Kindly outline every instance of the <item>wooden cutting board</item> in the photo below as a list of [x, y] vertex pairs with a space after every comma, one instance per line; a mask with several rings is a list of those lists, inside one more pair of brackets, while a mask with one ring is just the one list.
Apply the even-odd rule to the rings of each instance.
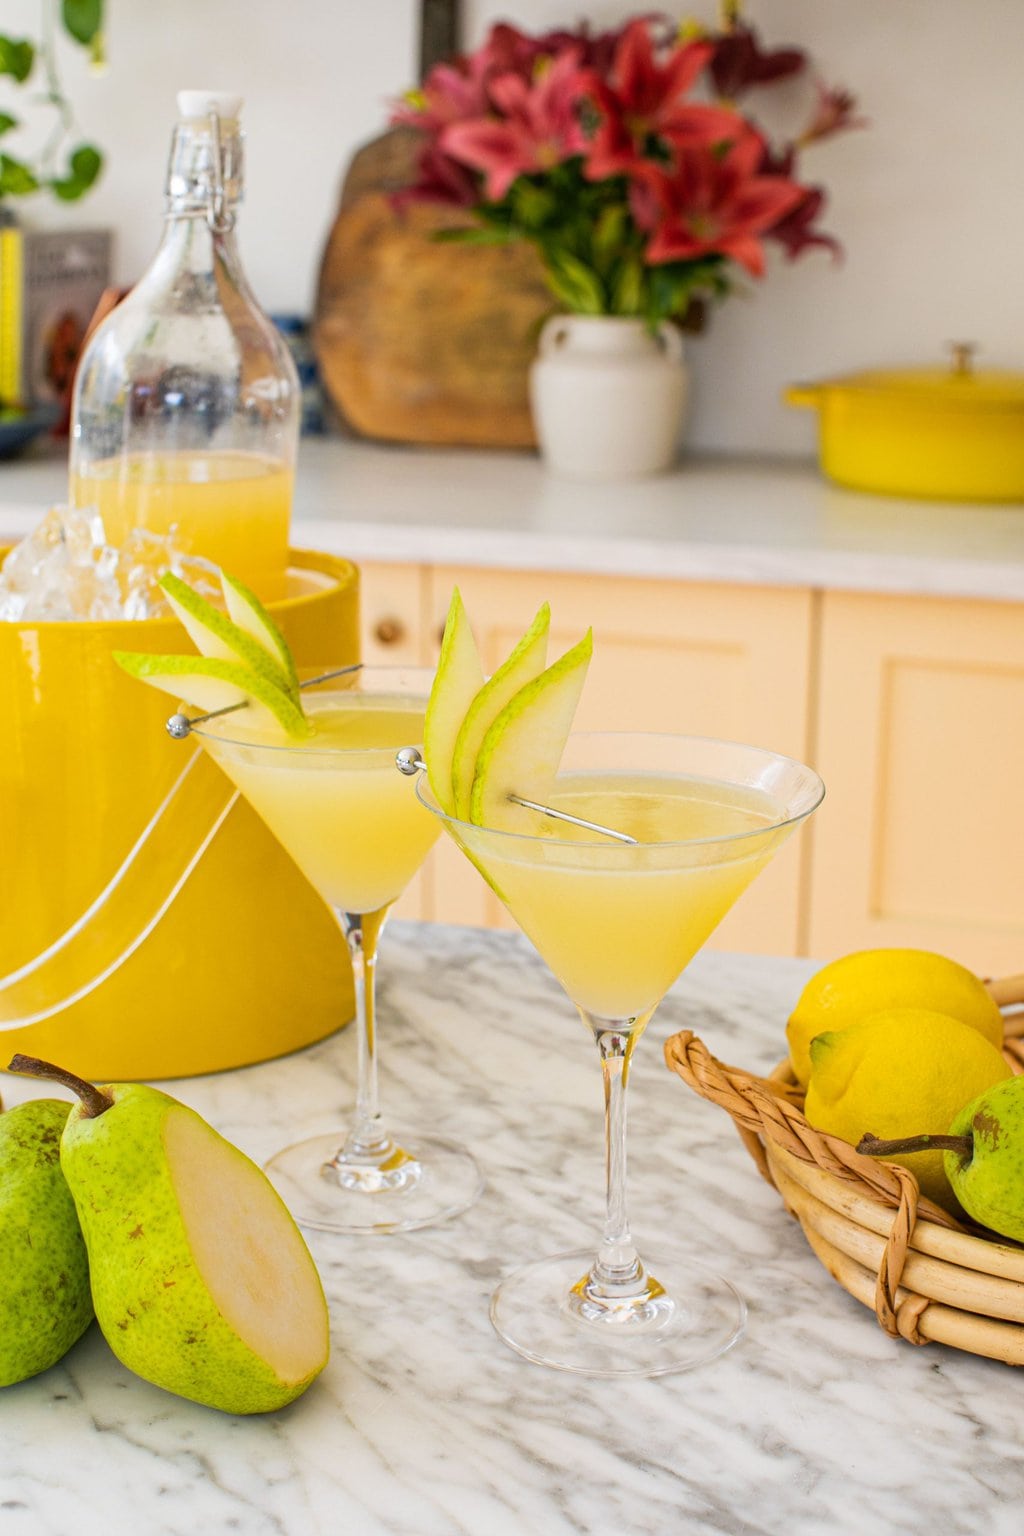
[[[527, 448], [536, 444], [527, 399], [527, 376], [541, 322], [554, 306], [538, 258], [528, 244], [476, 247], [434, 241], [435, 231], [469, 221], [463, 213], [436, 205], [415, 205], [400, 214], [391, 206], [390, 195], [414, 179], [417, 139], [412, 130], [394, 128], [358, 151], [345, 177], [337, 215], [322, 258], [314, 320], [314, 345], [325, 389], [347, 424], [367, 437], [413, 443]], [[454, 41], [457, 20], [453, 4], [446, 7], [447, 31], [430, 33], [430, 3], [425, 0], [422, 55], [423, 73]]]

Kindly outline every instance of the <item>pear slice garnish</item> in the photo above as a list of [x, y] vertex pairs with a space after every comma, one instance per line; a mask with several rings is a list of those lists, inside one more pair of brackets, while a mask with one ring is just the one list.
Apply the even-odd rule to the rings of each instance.
[[272, 655], [264, 646], [176, 575], [168, 572], [158, 582], [171, 608], [202, 655], [207, 657], [242, 663], [252, 672], [262, 675], [288, 694], [297, 695], [297, 685], [276, 655]]
[[264, 649], [274, 662], [283, 669], [292, 689], [298, 689], [299, 680], [292, 653], [282, 633], [261, 601], [243, 582], [221, 570], [220, 574], [221, 588], [230, 619]]
[[452, 764], [456, 740], [470, 705], [484, 684], [484, 675], [476, 645], [458, 587], [453, 592], [446, 621], [440, 656], [425, 715], [423, 734], [423, 745], [430, 787], [441, 809], [450, 815], [453, 811]]
[[592, 655], [592, 633], [589, 629], [581, 641], [513, 696], [489, 726], [477, 756], [470, 799], [470, 819], [474, 824], [505, 831], [524, 830], [525, 811], [510, 799], [512, 794], [544, 804], [549, 802]]
[[262, 726], [277, 725], [288, 738], [300, 739], [310, 735], [312, 727], [298, 704], [273, 680], [238, 661], [217, 657], [149, 654], [115, 651], [112, 658], [129, 676], [146, 683], [204, 712], [210, 712], [234, 705], [247, 704], [251, 722]]
[[470, 818], [472, 785], [479, 751], [489, 728], [505, 706], [526, 684], [542, 672], [546, 663], [548, 634], [550, 627], [550, 606], [544, 603], [529, 628], [506, 660], [484, 684], [472, 701], [460, 727], [453, 751], [451, 775], [454, 815], [463, 821]]

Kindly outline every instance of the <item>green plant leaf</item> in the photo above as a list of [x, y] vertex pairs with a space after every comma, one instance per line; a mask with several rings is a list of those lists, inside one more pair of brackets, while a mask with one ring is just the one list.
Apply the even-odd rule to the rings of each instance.
[[62, 17], [65, 28], [74, 39], [84, 45], [92, 44], [101, 32], [103, 23], [104, 0], [62, 0]]
[[24, 82], [31, 73], [35, 59], [35, 49], [32, 43], [25, 39], [15, 39], [5, 36], [0, 36], [0, 75], [11, 75], [19, 83]]
[[38, 180], [28, 165], [5, 154], [0, 154], [0, 197], [26, 195], [37, 190], [39, 186]]
[[563, 249], [550, 249], [542, 246], [541, 250], [547, 270], [549, 282], [556, 295], [572, 313], [598, 315], [607, 312], [604, 289], [598, 275], [580, 259]]
[[645, 287], [646, 270], [640, 257], [631, 255], [626, 257], [620, 262], [612, 284], [612, 301], [611, 306], [613, 313], [626, 316], [636, 316], [644, 313], [646, 296]]
[[0, 111], [0, 136], [18, 125], [18, 119], [7, 113]]
[[68, 173], [64, 177], [51, 179], [47, 184], [57, 197], [65, 201], [74, 201], [83, 195], [95, 182], [102, 168], [103, 160], [99, 151], [93, 146], [86, 144], [77, 147], [70, 156]]

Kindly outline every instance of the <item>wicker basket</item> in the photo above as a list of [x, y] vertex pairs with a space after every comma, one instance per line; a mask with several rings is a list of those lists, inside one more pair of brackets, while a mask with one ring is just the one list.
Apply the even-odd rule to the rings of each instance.
[[[665, 1042], [665, 1061], [696, 1093], [727, 1110], [764, 1178], [778, 1190], [822, 1265], [856, 1300], [873, 1309], [884, 1331], [918, 1345], [934, 1341], [1012, 1364], [1024, 1364], [1024, 1248], [962, 1224], [920, 1194], [915, 1177], [903, 1167], [861, 1155], [848, 1143], [813, 1129], [802, 1114], [803, 1094], [786, 1062], [765, 1079], [718, 1062], [691, 1031], [682, 1031]], [[1004, 1054], [1016, 1072], [1024, 1071], [1024, 1015], [1005, 1012]], [[988, 983], [1003, 1010], [1024, 1000], [1024, 976]]]

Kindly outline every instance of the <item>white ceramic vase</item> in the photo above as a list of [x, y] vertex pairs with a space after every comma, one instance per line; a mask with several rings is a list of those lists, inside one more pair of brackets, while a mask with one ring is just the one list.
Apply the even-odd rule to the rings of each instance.
[[554, 317], [544, 326], [530, 376], [530, 400], [539, 446], [548, 468], [567, 477], [595, 480], [633, 478], [662, 472], [672, 466], [677, 454], [688, 401], [688, 376], [679, 329], [665, 321], [653, 332], [642, 319], [569, 315]]

